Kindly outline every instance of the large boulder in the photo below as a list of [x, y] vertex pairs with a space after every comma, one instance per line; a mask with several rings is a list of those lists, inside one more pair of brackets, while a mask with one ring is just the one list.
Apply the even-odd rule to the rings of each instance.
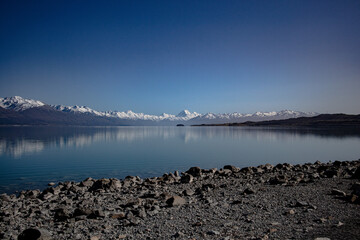
[[180, 181], [182, 182], [180, 183], [189, 183], [193, 182], [193, 176], [189, 174], [185, 174], [187, 175], [182, 176]]
[[175, 206], [180, 206], [185, 204], [186, 202], [187, 201], [183, 198], [179, 196], [174, 195], [174, 196], [171, 197], [166, 201], [167, 205], [172, 207]]
[[187, 171], [185, 172], [187, 173], [193, 176], [193, 177], [197, 177], [201, 176], [201, 168], [197, 167], [192, 167]]

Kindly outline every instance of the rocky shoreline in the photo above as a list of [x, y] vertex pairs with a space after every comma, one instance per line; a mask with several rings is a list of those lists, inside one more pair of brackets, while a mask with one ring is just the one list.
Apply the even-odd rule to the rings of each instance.
[[35, 190], [23, 191], [18, 195], [0, 195], [0, 239], [150, 239], [334, 239], [360, 239], [360, 160], [351, 161], [305, 164], [300, 165], [280, 164], [273, 166], [269, 164], [253, 167], [239, 168], [228, 165], [221, 169], [211, 169], [207, 170], [194, 167], [183, 173], [171, 173], [158, 177], [145, 179], [129, 176], [123, 180], [115, 179], [101, 179], [97, 180], [89, 178], [81, 182], [62, 182], [51, 186], [43, 191]]

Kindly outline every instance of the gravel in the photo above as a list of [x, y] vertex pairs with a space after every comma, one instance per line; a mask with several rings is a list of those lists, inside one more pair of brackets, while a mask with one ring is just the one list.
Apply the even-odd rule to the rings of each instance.
[[70, 182], [51, 183], [45, 191], [33, 190], [23, 191], [18, 195], [0, 194], [0, 239], [156, 239], [343, 239], [360, 239], [360, 160], [352, 161], [306, 164], [301, 165], [281, 164], [274, 166], [268, 164], [255, 167], [238, 168], [228, 165], [221, 169], [201, 169], [194, 166], [184, 173], [169, 173], [159, 177], [144, 179], [134, 176], [127, 177], [123, 180], [115, 179], [86, 179], [80, 183]]

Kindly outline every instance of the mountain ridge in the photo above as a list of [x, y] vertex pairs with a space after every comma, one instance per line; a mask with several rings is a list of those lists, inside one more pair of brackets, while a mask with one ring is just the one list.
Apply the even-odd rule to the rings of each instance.
[[[18, 114], [18, 116], [23, 122], [29, 119], [41, 124], [46, 124], [48, 119], [52, 119], [48, 124], [61, 124], [61, 120], [66, 124], [70, 123], [84, 125], [82, 124], [91, 125], [95, 124], [106, 125], [172, 125], [178, 123], [189, 123], [189, 125], [199, 123], [203, 124], [220, 123], [227, 123], [239, 121], [250, 121], [277, 120], [283, 119], [314, 116], [319, 114], [311, 112], [310, 113], [290, 110], [286, 110], [267, 112], [256, 112], [252, 114], [245, 114], [236, 112], [232, 113], [207, 113], [203, 114], [195, 112], [190, 112], [187, 108], [176, 115], [172, 114], [164, 113], [160, 115], [154, 115], [142, 113], [136, 113], [130, 110], [126, 111], [98, 111], [85, 106], [78, 106], [50, 105], [37, 100], [23, 98], [19, 96], [0, 98], [0, 107], [7, 110]], [[2, 125], [11, 120], [8, 115], [12, 115], [8, 112], [2, 111], [0, 117]], [[35, 119], [34, 115], [42, 115]], [[14, 122], [19, 122], [19, 118], [18, 120]], [[6, 122], [4, 118], [8, 120]]]

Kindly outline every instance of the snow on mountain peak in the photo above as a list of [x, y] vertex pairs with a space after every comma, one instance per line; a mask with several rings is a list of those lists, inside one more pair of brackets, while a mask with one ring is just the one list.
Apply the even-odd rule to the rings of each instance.
[[[101, 117], [124, 119], [125, 120], [136, 120], [160, 122], [163, 121], [180, 122], [187, 121], [191, 124], [201, 123], [224, 123], [239, 122], [252, 121], [275, 120], [302, 117], [309, 117], [319, 115], [316, 113], [308, 113], [290, 110], [286, 110], [267, 112], [256, 112], [252, 114], [230, 113], [222, 113], [218, 114], [212, 113], [201, 114], [196, 112], [191, 112], [186, 109], [175, 115], [164, 113], [160, 115], [153, 115], [142, 113], [136, 113], [130, 110], [125, 112], [115, 111], [110, 111], [102, 112], [94, 110], [88, 107], [75, 105], [76, 106], [51, 105], [52, 108], [58, 111], [73, 113], [89, 114]], [[16, 96], [10, 97], [0, 98], [0, 107], [17, 111], [23, 111], [30, 108], [39, 107], [46, 105], [40, 101], [21, 98], [23, 97]]]
[[39, 107], [46, 105], [40, 101], [29, 99], [25, 99], [19, 96], [13, 96], [15, 97], [10, 97], [0, 98], [0, 107], [7, 109], [18, 111], [23, 111], [30, 108]]
[[191, 113], [189, 110], [186, 109], [182, 111], [177, 115], [175, 116], [178, 118], [186, 120], [194, 118], [199, 116], [202, 115], [196, 112]]

